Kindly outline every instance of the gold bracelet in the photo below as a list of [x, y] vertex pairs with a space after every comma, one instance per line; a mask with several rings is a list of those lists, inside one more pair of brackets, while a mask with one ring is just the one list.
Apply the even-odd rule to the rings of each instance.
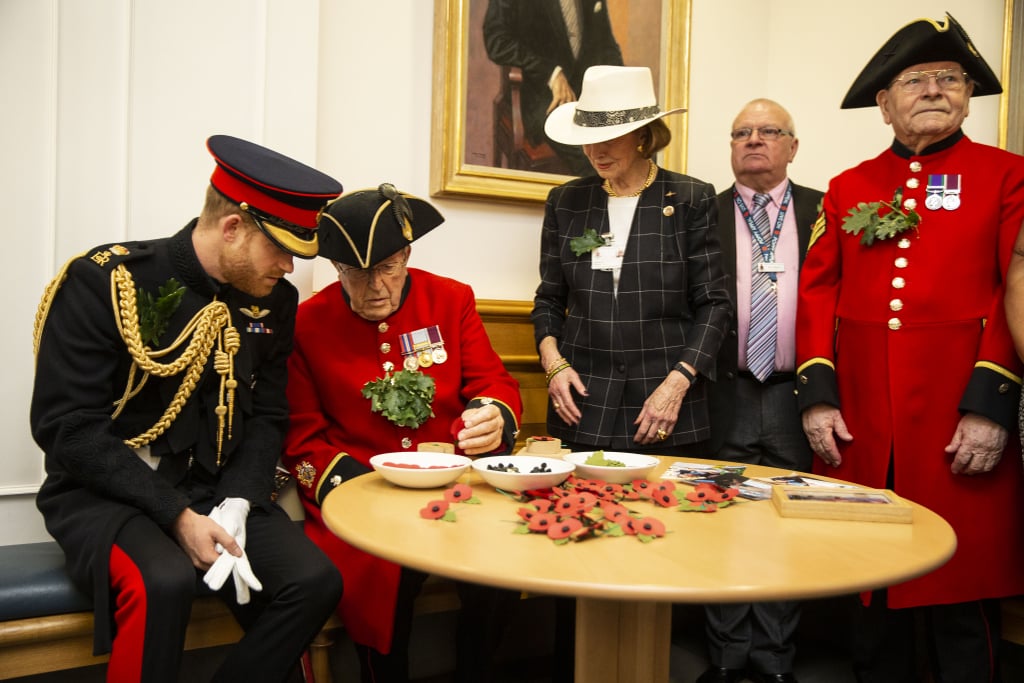
[[571, 366], [568, 361], [565, 361], [557, 365], [545, 374], [546, 384], [549, 385], [554, 376]]
[[550, 369], [546, 369], [546, 374], [550, 373], [552, 370], [561, 364], [568, 363], [567, 359], [563, 357], [559, 357], [549, 365]]

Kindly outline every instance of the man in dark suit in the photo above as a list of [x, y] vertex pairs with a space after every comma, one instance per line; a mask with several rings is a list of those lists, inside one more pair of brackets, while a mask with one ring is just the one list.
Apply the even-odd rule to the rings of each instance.
[[[797, 277], [823, 192], [790, 183], [786, 168], [796, 155], [798, 144], [792, 119], [785, 109], [771, 100], [759, 99], [749, 102], [736, 117], [731, 131], [732, 165], [736, 183], [718, 196], [718, 225], [723, 264], [735, 306], [731, 328], [721, 348], [717, 366], [717, 381], [711, 384], [711, 453], [724, 460], [804, 471], [811, 469], [812, 453], [803, 432], [795, 395], [795, 328]], [[699, 683], [732, 683], [742, 679], [749, 662], [752, 675], [766, 681], [791, 681], [795, 648], [791, 640], [799, 619], [799, 605], [795, 602], [705, 606], [711, 667], [698, 679]]]
[[527, 137], [535, 144], [547, 142], [565, 162], [573, 175], [589, 175], [594, 171], [578, 146], [560, 144], [546, 137], [542, 128], [548, 113], [561, 104], [576, 101], [582, 87], [583, 73], [592, 65], [623, 65], [622, 54], [611, 28], [606, 2], [599, 0], [490, 0], [483, 24], [484, 43], [489, 59], [499, 65], [520, 67], [523, 75], [522, 92], [522, 116]]

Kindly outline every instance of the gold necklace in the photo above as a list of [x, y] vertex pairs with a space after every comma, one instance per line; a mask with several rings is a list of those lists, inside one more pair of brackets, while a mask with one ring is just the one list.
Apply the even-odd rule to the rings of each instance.
[[647, 177], [641, 187], [633, 193], [626, 195], [621, 195], [617, 193], [611, 188], [610, 179], [605, 179], [602, 186], [605, 192], [611, 197], [637, 197], [652, 184], [657, 172], [657, 166], [652, 160], [648, 160], [649, 164], [649, 169]]

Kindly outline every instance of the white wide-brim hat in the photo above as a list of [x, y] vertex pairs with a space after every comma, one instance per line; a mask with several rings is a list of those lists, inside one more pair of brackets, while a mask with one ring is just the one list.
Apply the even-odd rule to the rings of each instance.
[[572, 145], [594, 144], [617, 138], [665, 116], [686, 111], [683, 107], [661, 112], [655, 97], [651, 72], [648, 67], [632, 67], [600, 65], [590, 67], [585, 71], [579, 101], [559, 105], [545, 120], [545, 134], [556, 142]]

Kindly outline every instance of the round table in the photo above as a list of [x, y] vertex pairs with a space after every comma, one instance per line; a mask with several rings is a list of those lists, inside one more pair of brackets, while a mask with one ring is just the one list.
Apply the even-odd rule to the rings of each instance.
[[[667, 682], [671, 625], [671, 603], [748, 602], [817, 598], [880, 588], [918, 577], [946, 563], [957, 547], [953, 530], [940, 516], [914, 503], [912, 524], [804, 519], [779, 516], [770, 501], [742, 501], [713, 513], [681, 512], [645, 501], [629, 502], [628, 508], [662, 520], [668, 533], [646, 544], [630, 536], [593, 538], [560, 546], [542, 534], [513, 535], [520, 504], [492, 488], [470, 469], [459, 481], [471, 485], [480, 504], [454, 504], [455, 523], [423, 519], [418, 512], [430, 501], [444, 497], [441, 489], [400, 489], [373, 473], [343, 483], [325, 498], [322, 510], [324, 521], [335, 534], [364, 551], [428, 573], [498, 587], [577, 598], [576, 680], [589, 682]], [[745, 474], [760, 477], [792, 474], [788, 471], [749, 465]], [[657, 479], [673, 459], [664, 458], [650, 479]], [[723, 463], [686, 459], [690, 462]]]

